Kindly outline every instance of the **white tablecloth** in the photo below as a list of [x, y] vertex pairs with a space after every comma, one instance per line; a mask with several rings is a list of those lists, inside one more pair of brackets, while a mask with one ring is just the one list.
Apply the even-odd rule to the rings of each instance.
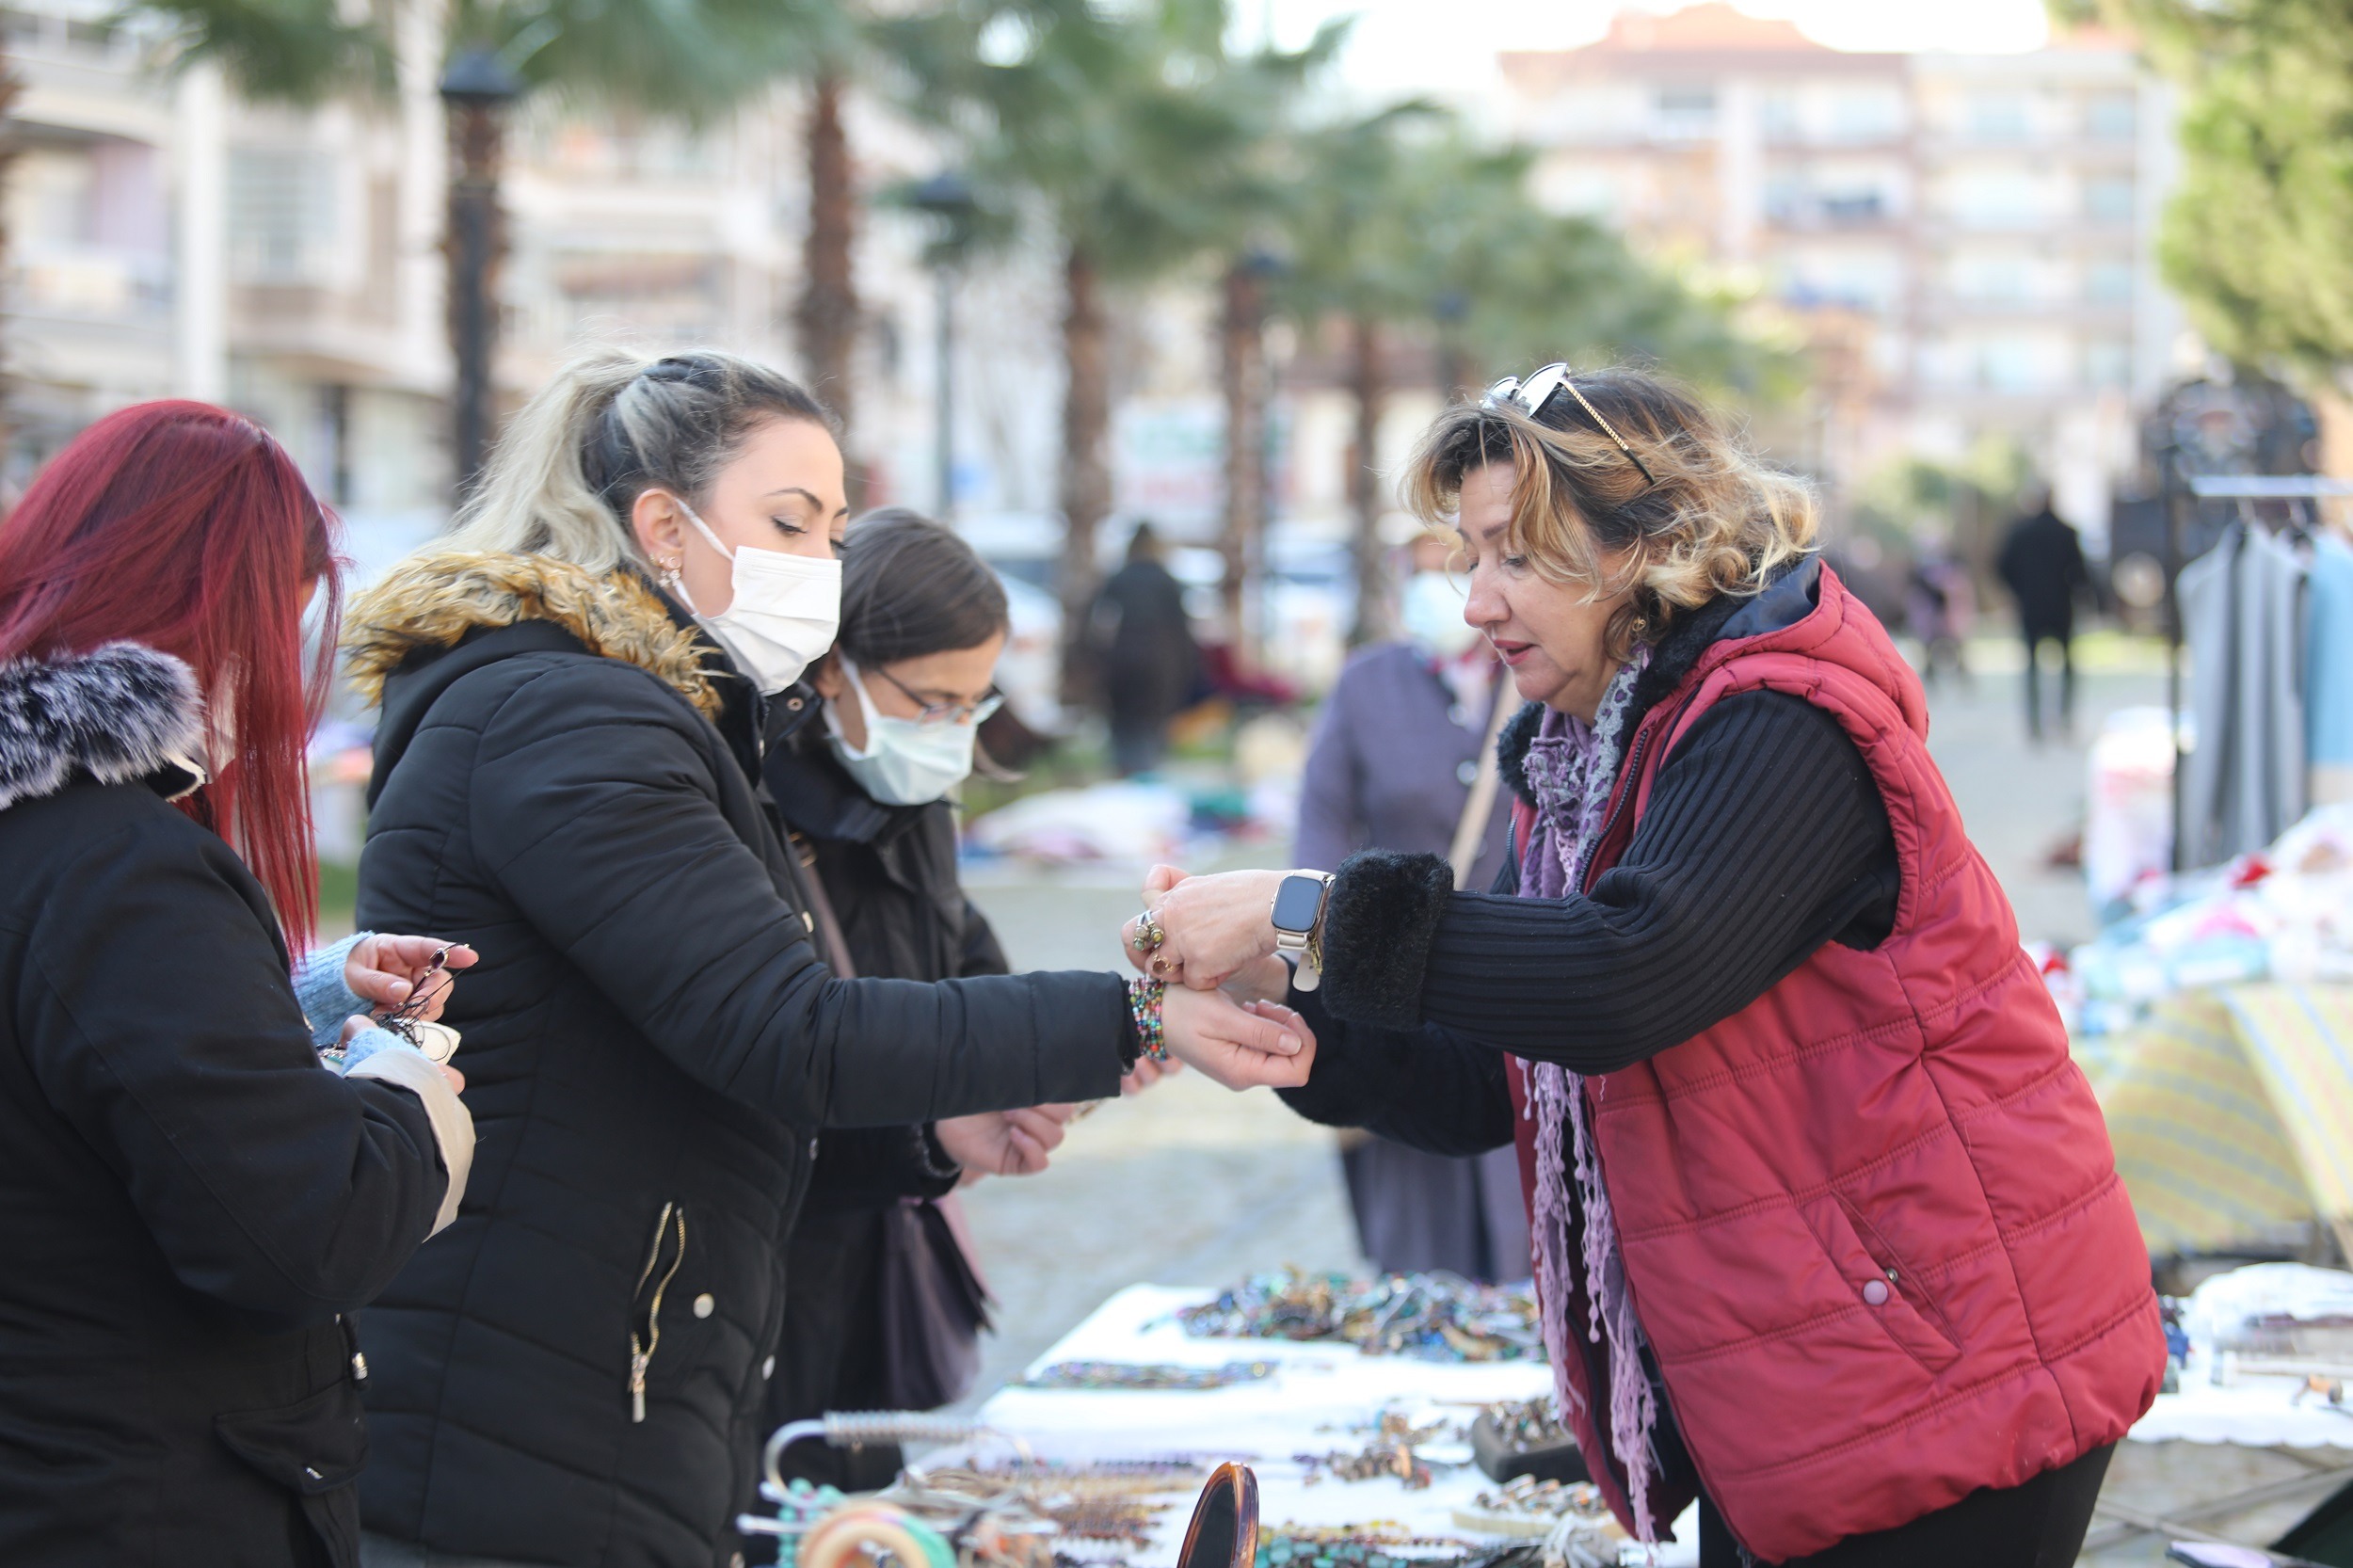
[[[1451, 1517], [1492, 1483], [1469, 1463], [1468, 1445], [1423, 1449], [1425, 1459], [1460, 1458], [1460, 1465], [1438, 1466], [1429, 1489], [1409, 1492], [1395, 1477], [1354, 1482], [1327, 1478], [1308, 1485], [1294, 1455], [1361, 1452], [1376, 1417], [1395, 1409], [1420, 1422], [1439, 1414], [1466, 1423], [1480, 1404], [1533, 1398], [1550, 1389], [1549, 1369], [1533, 1363], [1474, 1364], [1366, 1355], [1341, 1345], [1189, 1337], [1172, 1318], [1176, 1308], [1212, 1299], [1212, 1290], [1138, 1286], [1114, 1295], [1031, 1367], [1032, 1375], [1058, 1362], [1088, 1361], [1218, 1367], [1232, 1362], [1271, 1362], [1278, 1368], [1270, 1378], [1208, 1391], [1081, 1391], [1007, 1387], [981, 1406], [979, 1420], [1025, 1440], [1039, 1457], [1070, 1461], [1184, 1455], [1247, 1462], [1260, 1483], [1262, 1528], [1394, 1522], [1417, 1534], [1471, 1538]], [[1151, 1548], [1129, 1557], [1137, 1568], [1174, 1563], [1187, 1512], [1181, 1506], [1166, 1516]], [[1695, 1510], [1678, 1522], [1679, 1544], [1661, 1549], [1661, 1565], [1696, 1564]]]
[[2128, 1433], [2132, 1440], [2149, 1442], [2178, 1440], [2254, 1447], [2353, 1448], [2353, 1417], [2309, 1394], [2301, 1404], [2290, 1403], [2302, 1380], [2283, 1377], [2240, 1375], [2230, 1386], [2216, 1385], [2211, 1379], [2211, 1360], [2196, 1351], [2180, 1377], [2181, 1392], [2158, 1397], [2153, 1408]]

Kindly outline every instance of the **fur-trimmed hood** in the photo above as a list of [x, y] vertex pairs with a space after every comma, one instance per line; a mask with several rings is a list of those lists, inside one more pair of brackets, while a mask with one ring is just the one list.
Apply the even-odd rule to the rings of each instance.
[[46, 659], [22, 659], [0, 664], [0, 809], [56, 793], [79, 774], [111, 785], [139, 780], [175, 766], [175, 758], [199, 756], [204, 742], [204, 711], [195, 677], [184, 661], [124, 640], [104, 645], [90, 652]]
[[351, 680], [368, 703], [380, 704], [385, 679], [420, 649], [448, 649], [476, 629], [536, 620], [560, 625], [593, 653], [638, 665], [665, 682], [715, 720], [722, 700], [704, 666], [705, 648], [692, 627], [680, 627], [661, 597], [627, 568], [600, 577], [568, 562], [542, 555], [450, 550], [409, 557], [360, 597], [346, 615], [344, 640]]

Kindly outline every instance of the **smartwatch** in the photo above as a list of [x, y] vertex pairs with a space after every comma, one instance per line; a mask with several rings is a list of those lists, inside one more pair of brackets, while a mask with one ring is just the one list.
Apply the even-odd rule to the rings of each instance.
[[1296, 872], [1286, 876], [1278, 886], [1271, 912], [1277, 954], [1296, 955], [1292, 984], [1301, 991], [1313, 991], [1320, 983], [1321, 953], [1316, 940], [1332, 876], [1326, 873]]

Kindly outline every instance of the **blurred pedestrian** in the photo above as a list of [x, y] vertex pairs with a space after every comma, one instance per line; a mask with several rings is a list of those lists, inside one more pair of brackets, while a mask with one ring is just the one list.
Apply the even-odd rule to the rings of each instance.
[[828, 1126], [886, 1126], [1113, 1094], [1153, 1032], [1221, 1083], [1299, 1079], [1312, 1044], [1276, 1015], [1097, 972], [983, 976], [929, 984], [835, 977], [814, 950], [814, 904], [760, 790], [765, 706], [814, 703], [802, 673], [831, 648], [840, 618], [846, 477], [828, 414], [804, 389], [761, 365], [713, 350], [652, 359], [609, 351], [576, 360], [515, 416], [449, 538], [399, 564], [355, 606], [348, 667], [381, 706], [359, 909], [379, 922], [431, 909], [481, 936], [491, 965], [459, 1000], [482, 1139], [476, 1193], [444, 1240], [401, 1275], [371, 1316], [370, 1465], [362, 1483], [371, 1568], [430, 1562], [432, 1553], [583, 1567], [725, 1563], [738, 1548], [732, 1521], [756, 1503], [750, 1452], [784, 1304], [785, 1244], [819, 1133]]
[[[763, 771], [797, 856], [812, 872], [811, 904], [835, 973], [927, 982], [1011, 972], [1002, 946], [958, 880], [956, 808], [950, 796], [974, 766], [977, 726], [1001, 704], [993, 675], [1010, 628], [1006, 593], [993, 572], [954, 532], [908, 512], [888, 510], [862, 517], [845, 536], [841, 623], [837, 644], [812, 676], [819, 704], [773, 710]], [[1035, 1174], [1062, 1141], [1071, 1106], [1045, 1106], [888, 1128], [829, 1129], [820, 1133], [813, 1174], [788, 1247], [783, 1324], [760, 1432], [829, 1411], [931, 1409], [960, 1398], [976, 1373], [988, 1298], [953, 1193], [977, 1176]], [[902, 1456], [893, 1443], [837, 1450], [811, 1440], [785, 1450], [784, 1475], [853, 1490], [874, 1490], [895, 1479]]]
[[2039, 651], [2047, 641], [2059, 645], [2059, 718], [2062, 734], [2072, 730], [2075, 676], [2072, 648], [2076, 600], [2090, 580], [2077, 532], [2053, 511], [2048, 488], [2036, 485], [2026, 494], [2026, 511], [2010, 524], [1998, 557], [1997, 571], [2015, 601], [2025, 653], [2025, 696], [2028, 738], [2039, 741], [2043, 735]]
[[1969, 570], [1953, 553], [1948, 536], [1939, 530], [1923, 530], [1916, 537], [1914, 559], [1906, 581], [1905, 610], [1909, 629], [1923, 647], [1923, 680], [1929, 690], [1934, 690], [1945, 672], [1955, 678], [1964, 692], [1974, 689], [1965, 656], [1965, 641], [1974, 623], [1975, 597]]
[[1171, 720], [1194, 699], [1199, 675], [1199, 654], [1183, 600], [1183, 587], [1164, 565], [1160, 541], [1150, 522], [1141, 522], [1131, 535], [1125, 564], [1105, 582], [1094, 604], [1089, 628], [1090, 643], [1100, 663], [1114, 768], [1123, 778], [1153, 770], [1165, 756]]
[[198, 403], [166, 402], [129, 408], [92, 425], [49, 465], [0, 529], [0, 1563], [164, 1568], [357, 1563], [363, 1368], [348, 1313], [367, 1303], [457, 1208], [473, 1144], [456, 1077], [368, 1017], [378, 1005], [431, 1019], [472, 953], [414, 937], [363, 936], [292, 963], [315, 919], [316, 885], [302, 756], [331, 672], [331, 637], [306, 662], [302, 616], [320, 593], [332, 627], [338, 573], [327, 518], [282, 448], [248, 420]]
[[[1408, 545], [1400, 604], [1403, 639], [1365, 648], [1350, 659], [1318, 717], [1303, 778], [1295, 856], [1301, 866], [1336, 866], [1364, 849], [1463, 856], [1462, 886], [1484, 888], [1503, 867], [1509, 813], [1497, 808], [1496, 733], [1516, 705], [1493, 648], [1464, 617], [1465, 584], [1449, 568], [1455, 542], [1433, 532]], [[1515, 1158], [1507, 1149], [1465, 1159], [1431, 1154], [1373, 1133], [1359, 1133], [1343, 1144], [1342, 1164], [1362, 1250], [1385, 1273], [1444, 1270], [1480, 1280], [1520, 1279], [1529, 1275], [1528, 1232]]]

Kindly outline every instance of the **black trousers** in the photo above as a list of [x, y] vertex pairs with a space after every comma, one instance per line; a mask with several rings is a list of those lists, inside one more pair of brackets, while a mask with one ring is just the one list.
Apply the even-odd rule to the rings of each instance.
[[2041, 690], [2041, 648], [2045, 642], [2057, 643], [2059, 681], [2059, 713], [2062, 731], [2072, 728], [2075, 680], [2072, 645], [2073, 628], [2033, 628], [2024, 632], [2025, 658], [2024, 689], [2029, 738], [2040, 740], [2042, 734]]
[[[2077, 1560], [2113, 1451], [2113, 1446], [2093, 1450], [2072, 1464], [2008, 1489], [1980, 1489], [1951, 1505], [1892, 1529], [1847, 1539], [1819, 1553], [1785, 1561], [1778, 1568], [2068, 1568]], [[1700, 1498], [1700, 1568], [1746, 1568], [1756, 1560], [1747, 1558], [1705, 1496]]]

